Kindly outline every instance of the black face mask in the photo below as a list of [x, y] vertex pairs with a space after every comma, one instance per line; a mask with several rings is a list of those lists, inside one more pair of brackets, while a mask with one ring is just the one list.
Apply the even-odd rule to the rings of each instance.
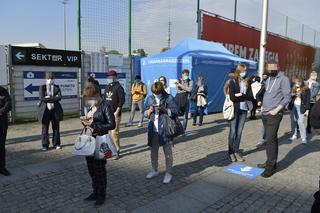
[[274, 77], [276, 77], [278, 73], [278, 71], [276, 70], [272, 70], [269, 74], [269, 76]]

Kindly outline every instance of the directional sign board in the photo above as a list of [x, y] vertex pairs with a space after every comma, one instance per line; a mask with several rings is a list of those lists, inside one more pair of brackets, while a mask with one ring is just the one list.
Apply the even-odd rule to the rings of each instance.
[[[100, 72], [91, 72], [87, 73], [87, 76], [91, 76], [95, 78], [99, 83], [100, 85], [101, 92], [103, 95], [106, 86], [108, 83], [106, 75], [106, 73]], [[126, 86], [127, 82], [126, 77], [126, 73], [117, 73], [118, 80], [121, 85], [124, 89], [125, 93], [126, 91]]]
[[[55, 78], [54, 80], [55, 84], [59, 86], [61, 90], [63, 98], [77, 98], [78, 96], [78, 86], [77, 73], [75, 72], [53, 72]], [[39, 98], [39, 90], [40, 86], [45, 84], [45, 72], [39, 72], [25, 71], [23, 72], [24, 82], [24, 100], [38, 100]]]
[[264, 170], [259, 168], [252, 167], [242, 164], [234, 164], [224, 169], [225, 172], [234, 174], [242, 176], [249, 179], [254, 179], [261, 174]]
[[24, 65], [47, 66], [56, 66], [77, 67], [81, 67], [81, 53], [77, 51], [56, 50], [54, 49], [33, 48], [29, 47], [20, 47], [15, 46], [11, 47], [12, 57], [12, 65]]

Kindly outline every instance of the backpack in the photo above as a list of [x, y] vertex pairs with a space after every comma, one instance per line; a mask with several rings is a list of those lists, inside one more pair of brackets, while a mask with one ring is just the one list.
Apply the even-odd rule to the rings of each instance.
[[[141, 91], [144, 92], [144, 85], [145, 85], [142, 81], [141, 83]], [[143, 97], [146, 98], [147, 94], [143, 94]], [[134, 88], [136, 85], [137, 84], [134, 84]]]

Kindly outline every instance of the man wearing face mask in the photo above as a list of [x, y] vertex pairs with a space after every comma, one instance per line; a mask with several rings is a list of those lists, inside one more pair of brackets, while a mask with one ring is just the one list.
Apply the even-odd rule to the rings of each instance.
[[54, 75], [50, 72], [45, 73], [46, 80], [46, 84], [41, 86], [39, 90], [39, 96], [40, 102], [38, 110], [38, 119], [42, 124], [42, 150], [44, 151], [48, 150], [49, 146], [49, 136], [48, 132], [50, 121], [52, 125], [53, 134], [52, 143], [55, 149], [61, 149], [60, 132], [60, 123], [63, 119], [63, 110], [60, 103], [62, 97], [60, 89], [58, 85], [54, 84]]
[[125, 93], [123, 88], [120, 84], [117, 79], [117, 72], [113, 70], [109, 70], [111, 71], [107, 72], [108, 84], [106, 87], [104, 97], [107, 102], [107, 103], [111, 105], [114, 113], [116, 125], [115, 129], [111, 130], [111, 135], [116, 146], [118, 154], [115, 158], [115, 160], [121, 159], [120, 158], [120, 141], [119, 134], [121, 118], [121, 113], [122, 107], [125, 102]]
[[129, 121], [126, 125], [126, 127], [128, 127], [132, 125], [134, 117], [135, 117], [135, 112], [137, 107], [139, 108], [141, 117], [139, 122], [138, 127], [142, 127], [143, 119], [143, 108], [144, 100], [147, 94], [147, 89], [145, 84], [141, 81], [141, 77], [140, 75], [136, 75], [135, 79], [135, 83], [132, 85], [131, 90], [132, 99], [131, 114], [129, 120]]
[[[320, 85], [318, 81], [317, 83], [317, 73], [316, 71], [312, 71], [309, 78], [305, 83], [305, 84], [310, 90], [311, 95], [310, 100], [310, 109], [312, 109], [312, 108], [316, 102], [319, 98], [318, 96], [319, 96]], [[312, 133], [311, 130], [312, 129], [310, 123], [310, 114], [308, 115], [307, 124], [307, 133], [310, 134]]]
[[179, 114], [184, 116], [183, 126], [186, 131], [187, 126], [189, 110], [189, 101], [190, 95], [192, 91], [193, 87], [193, 82], [189, 77], [189, 73], [190, 73], [188, 69], [184, 69], [182, 73], [182, 76], [180, 80], [176, 82], [176, 93], [175, 100], [177, 105], [179, 109]]
[[265, 169], [261, 176], [265, 178], [271, 177], [276, 171], [278, 151], [278, 137], [277, 135], [280, 124], [283, 117], [283, 112], [285, 108], [291, 100], [291, 91], [290, 82], [288, 78], [284, 73], [278, 70], [278, 63], [275, 61], [267, 63], [266, 68], [269, 74], [269, 78], [266, 82], [264, 96], [263, 94], [262, 106], [263, 110], [262, 115], [262, 119], [265, 131], [266, 137], [266, 150], [267, 158], [266, 162], [258, 165], [258, 167]]

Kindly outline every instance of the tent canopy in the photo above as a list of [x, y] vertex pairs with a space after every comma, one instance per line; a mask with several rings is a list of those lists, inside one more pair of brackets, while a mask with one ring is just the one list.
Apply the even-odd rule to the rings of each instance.
[[149, 95], [151, 94], [150, 87], [153, 82], [157, 81], [158, 78], [163, 75], [167, 78], [167, 83], [171, 90], [171, 93], [174, 97], [176, 93], [175, 83], [182, 73], [183, 69], [189, 69], [191, 78], [195, 83], [198, 76], [203, 76], [208, 87], [208, 101], [207, 112], [220, 112], [222, 109], [224, 99], [223, 90], [224, 83], [228, 78], [228, 73], [240, 63], [247, 64], [249, 75], [256, 75], [257, 66], [256, 62], [241, 58], [228, 51], [222, 44], [189, 38], [184, 40], [175, 47], [169, 50], [156, 55], [144, 58], [141, 59], [141, 70], [142, 80], [147, 83]]

